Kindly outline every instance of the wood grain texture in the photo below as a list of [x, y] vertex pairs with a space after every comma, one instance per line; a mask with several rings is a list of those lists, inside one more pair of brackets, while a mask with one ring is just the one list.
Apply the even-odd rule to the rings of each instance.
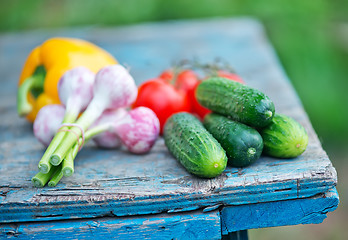
[[113, 217], [82, 220], [31, 223], [15, 224], [0, 224], [0, 239], [80, 239], [115, 239], [119, 240], [140, 239], [148, 239], [169, 240], [173, 239], [188, 240], [192, 239], [207, 240], [221, 239], [221, 235], [220, 216], [219, 211], [210, 212], [209, 214], [203, 214], [197, 211], [186, 214], [161, 214], [154, 216], [141, 216], [130, 218], [124, 218]]
[[[272, 48], [264, 34], [263, 28], [257, 21], [246, 18], [239, 19], [221, 19], [202, 21], [191, 21], [148, 24], [117, 28], [92, 28], [26, 32], [0, 35], [0, 110], [1, 117], [0, 128], [0, 222], [42, 221], [110, 216], [117, 216], [187, 211], [202, 208], [206, 212], [223, 205], [236, 205], [304, 198], [325, 192], [335, 186], [337, 181], [336, 172], [315, 133], [297, 95], [284, 73]], [[186, 172], [181, 166], [168, 152], [164, 144], [163, 139], [159, 139], [150, 154], [138, 156], [127, 153], [124, 149], [114, 150], [105, 150], [97, 149], [91, 144], [82, 150], [77, 157], [74, 176], [64, 179], [56, 188], [33, 189], [30, 179], [37, 171], [37, 164], [44, 150], [32, 133], [32, 126], [16, 114], [15, 99], [17, 79], [26, 56], [31, 49], [46, 39], [56, 35], [83, 38], [91, 41], [106, 49], [121, 62], [131, 67], [131, 73], [139, 84], [149, 78], [156, 76], [174, 61], [195, 57], [207, 62], [219, 57], [226, 59], [245, 80], [247, 84], [264, 92], [275, 102], [277, 112], [286, 114], [294, 118], [304, 125], [309, 134], [309, 145], [305, 153], [296, 159], [285, 160], [263, 157], [248, 168], [234, 168], [228, 167], [222, 175], [212, 180], [199, 179]]]
[[244, 205], [225, 207], [221, 210], [222, 228], [222, 234], [226, 236], [229, 232], [250, 229], [302, 224], [317, 224], [322, 222], [326, 217], [327, 213], [335, 210], [339, 202], [337, 191], [333, 189], [324, 194], [319, 194], [316, 196], [309, 198], [290, 200]]

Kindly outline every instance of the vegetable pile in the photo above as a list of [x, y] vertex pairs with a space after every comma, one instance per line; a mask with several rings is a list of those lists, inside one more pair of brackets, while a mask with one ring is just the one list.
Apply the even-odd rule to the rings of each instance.
[[124, 145], [130, 153], [142, 154], [148, 152], [154, 144], [159, 134], [159, 121], [156, 115], [151, 109], [144, 107], [139, 107], [129, 110], [128, 109], [137, 97], [137, 88], [132, 77], [123, 66], [117, 64], [101, 68], [96, 75], [84, 67], [77, 67], [65, 72], [58, 82], [58, 94], [62, 105], [47, 105], [40, 110], [34, 123], [34, 135], [44, 144], [48, 146], [38, 165], [40, 172], [31, 179], [35, 187], [42, 187], [48, 182], [49, 187], [55, 186], [63, 176], [71, 176], [74, 172], [74, 160], [78, 152], [88, 140], [95, 137], [95, 141], [98, 146], [108, 148], [116, 148]]
[[[246, 167], [259, 159], [262, 153], [273, 157], [286, 158], [295, 158], [304, 152], [308, 143], [308, 136], [303, 126], [290, 117], [276, 113], [273, 102], [267, 95], [256, 89], [247, 86], [240, 76], [228, 67], [215, 64], [184, 64], [164, 71], [156, 78], [150, 79], [137, 87], [130, 73], [104, 50], [88, 42], [78, 39], [52, 38], [33, 50], [25, 63], [19, 82], [17, 101], [18, 114], [33, 122], [34, 136], [47, 148], [38, 164], [39, 172], [31, 179], [34, 187], [55, 186], [63, 176], [68, 177], [74, 174], [74, 160], [87, 141], [93, 139], [96, 145], [102, 148], [116, 148], [125, 147], [130, 153], [143, 154], [150, 151], [159, 135], [162, 134], [168, 149], [187, 171], [199, 177], [212, 178], [221, 174], [228, 164], [234, 167]], [[203, 78], [195, 69], [204, 73]]]
[[[236, 82], [245, 83], [229, 66], [223, 66], [218, 62], [211, 64], [203, 64], [194, 62], [182, 61], [170, 69], [165, 70], [157, 77], [146, 81], [140, 85], [137, 99], [133, 105], [133, 107], [144, 106], [153, 110], [159, 118], [161, 127], [160, 133], [163, 134], [164, 125], [168, 118], [172, 115], [179, 112], [190, 112], [202, 120], [211, 110], [201, 105], [197, 100], [195, 96], [195, 92], [198, 86], [205, 78], [217, 76], [226, 78]], [[197, 69], [205, 74], [202, 79], [195, 70]]]
[[[271, 99], [264, 93], [246, 85], [242, 78], [227, 66], [222, 66], [215, 63], [211, 64], [185, 63], [163, 72], [158, 77], [147, 81], [140, 85], [137, 99], [132, 107], [145, 106], [152, 109], [157, 115], [160, 121], [161, 129], [160, 133], [164, 136], [165, 144], [176, 159], [185, 167], [187, 171], [197, 176], [207, 178], [215, 177], [222, 173], [227, 164], [234, 167], [246, 167], [259, 159], [262, 153], [273, 157], [286, 158], [297, 157], [305, 151], [308, 143], [308, 136], [304, 128], [297, 121], [287, 116], [275, 113], [275, 106]], [[204, 73], [203, 77], [199, 75], [199, 71]]]
[[203, 124], [190, 113], [176, 113], [167, 120], [164, 127], [164, 139], [169, 150], [189, 172], [199, 177], [210, 178], [220, 175], [227, 165], [224, 159], [228, 159], [228, 164], [234, 167], [245, 167], [256, 161], [260, 156], [262, 152], [272, 157], [287, 158], [297, 157], [305, 151], [308, 143], [308, 136], [303, 126], [293, 119], [287, 116], [275, 113], [274, 104], [268, 96], [261, 92], [244, 84], [221, 77], [214, 77], [201, 82], [196, 89], [195, 96], [197, 101], [212, 112], [204, 117]]

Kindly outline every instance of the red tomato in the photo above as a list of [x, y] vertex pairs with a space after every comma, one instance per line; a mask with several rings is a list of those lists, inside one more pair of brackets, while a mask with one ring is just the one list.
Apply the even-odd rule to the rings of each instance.
[[195, 87], [193, 91], [193, 98], [192, 96], [190, 100], [191, 102], [191, 106], [192, 112], [198, 116], [202, 121], [206, 115], [212, 112], [208, 109], [202, 106], [197, 100], [195, 96], [196, 89], [198, 86], [200, 82], [198, 82]]
[[174, 75], [173, 70], [165, 70], [160, 74], [159, 78], [163, 80], [168, 83], [171, 83], [175, 88], [179, 90], [179, 89], [184, 91], [187, 92], [194, 89], [194, 88], [199, 81], [197, 76], [194, 71], [190, 70], [184, 70], [180, 72], [177, 76]]
[[183, 91], [175, 89], [173, 86], [167, 83], [162, 80], [157, 78], [158, 79], [152, 79], [145, 82], [139, 86], [137, 99], [133, 105], [133, 108], [141, 106], [147, 107], [153, 110], [156, 114], [160, 122], [160, 134], [162, 134], [164, 125], [166, 121], [172, 114], [180, 112], [190, 112], [191, 106], [187, 94]]
[[161, 73], [160, 78], [166, 82], [173, 84], [176, 89], [184, 91], [186, 93], [191, 104], [191, 113], [198, 114], [192, 109], [193, 103], [199, 104], [195, 98], [195, 89], [198, 84], [199, 84], [200, 80], [199, 80], [197, 75], [196, 74], [193, 70], [187, 70], [189, 69], [181, 71], [175, 78], [174, 74], [172, 70], [165, 70], [165, 71]]
[[184, 70], [180, 72], [177, 76], [175, 76], [172, 70], [166, 70], [160, 74], [159, 78], [163, 79], [162, 80], [171, 84], [178, 90], [181, 90], [185, 92], [189, 95], [189, 99], [190, 97], [191, 94], [194, 98], [194, 90], [197, 84], [200, 82], [195, 72], [191, 70]]
[[173, 79], [174, 75], [173, 71], [169, 69], [170, 70], [166, 70], [161, 73], [159, 77], [159, 78], [164, 80], [164, 81], [169, 83], [172, 79]]
[[183, 90], [189, 94], [190, 94], [190, 92], [194, 93], [194, 89], [199, 82], [200, 82], [195, 72], [191, 70], [184, 70], [178, 74], [175, 84], [175, 86], [178, 90], [179, 89]]
[[[211, 111], [200, 104], [197, 100], [195, 96], [195, 91], [200, 82], [197, 75], [193, 70], [188, 69], [181, 71], [176, 77], [172, 70], [169, 69], [162, 72], [159, 77], [162, 81], [172, 85], [178, 90], [182, 90], [187, 94], [191, 107], [191, 112], [197, 116], [203, 121], [204, 116], [210, 113]], [[244, 84], [244, 82], [237, 74], [222, 70], [218, 70], [216, 73], [217, 76], [224, 77]]]
[[217, 72], [218, 76], [230, 79], [234, 81], [239, 82], [245, 84], [245, 83], [237, 74], [228, 72], [229, 71], [219, 70]]

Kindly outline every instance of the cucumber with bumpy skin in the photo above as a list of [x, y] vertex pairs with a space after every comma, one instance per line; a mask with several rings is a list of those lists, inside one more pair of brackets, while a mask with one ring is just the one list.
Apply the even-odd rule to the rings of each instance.
[[302, 154], [305, 150], [308, 144], [308, 136], [306, 131], [304, 127], [298, 122], [292, 118], [281, 114], [276, 114], [272, 120], [271, 124], [265, 128], [260, 131], [262, 137], [264, 142], [264, 153], [269, 156], [281, 158], [293, 158], [298, 156]]
[[223, 78], [210, 78], [200, 83], [198, 86], [195, 94], [197, 99], [200, 104], [214, 112], [230, 117], [234, 120], [256, 128], [261, 128], [267, 126], [272, 120], [275, 110], [274, 104], [270, 99], [270, 98], [263, 93], [255, 89], [240, 83]]
[[197, 118], [188, 113], [178, 113], [171, 116], [167, 121], [164, 127], [164, 137], [165, 143], [168, 149], [179, 162], [185, 167], [187, 171], [197, 176], [205, 178], [212, 178], [221, 174], [226, 167], [227, 163], [227, 157], [224, 150], [215, 138], [208, 132]]
[[228, 164], [235, 167], [245, 167], [251, 164], [257, 160], [260, 156], [262, 152], [263, 146], [263, 141], [261, 136], [258, 131], [244, 124], [234, 121], [223, 116], [218, 114], [213, 113], [208, 115], [204, 117], [204, 125], [209, 132], [214, 136], [225, 150], [228, 157]]

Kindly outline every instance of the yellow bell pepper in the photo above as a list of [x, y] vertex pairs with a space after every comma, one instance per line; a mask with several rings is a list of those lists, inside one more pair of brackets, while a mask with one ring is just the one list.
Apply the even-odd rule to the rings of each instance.
[[57, 89], [57, 85], [60, 78], [66, 71], [78, 66], [85, 66], [95, 73], [104, 66], [116, 64], [117, 62], [108, 52], [89, 42], [80, 39], [66, 38], [50, 38], [41, 45], [32, 50], [25, 63], [18, 83], [17, 104], [17, 111], [20, 116], [25, 116], [29, 121], [33, 122], [39, 110], [45, 105], [50, 104], [60, 103]]

